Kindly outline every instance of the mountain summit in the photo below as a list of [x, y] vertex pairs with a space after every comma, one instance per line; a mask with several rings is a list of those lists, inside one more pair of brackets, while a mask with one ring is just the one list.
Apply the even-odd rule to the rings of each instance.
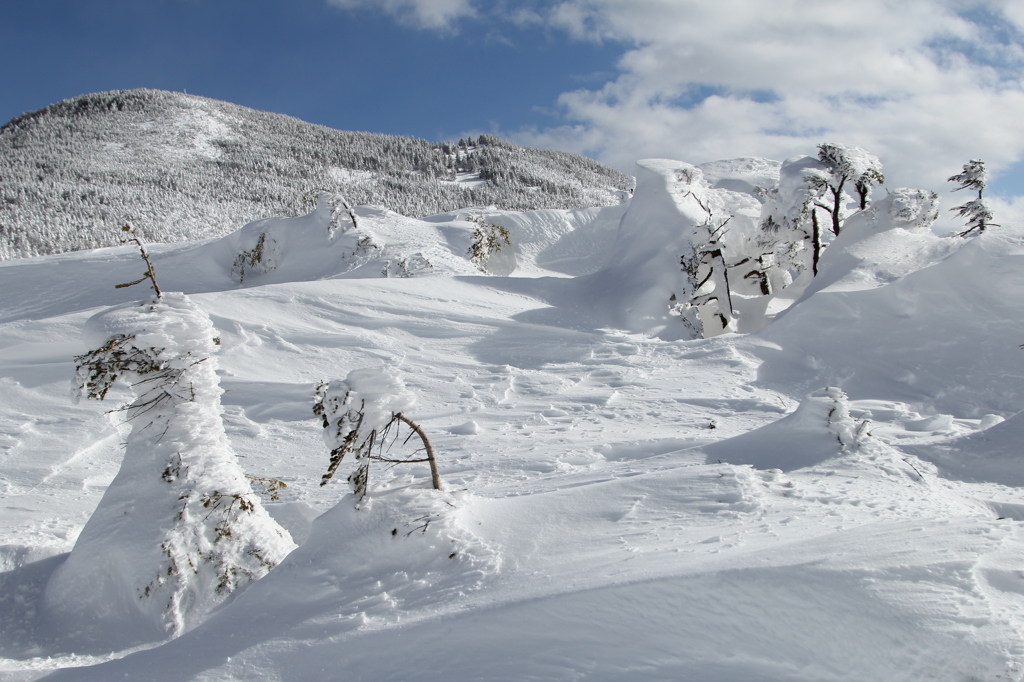
[[351, 203], [378, 205], [414, 218], [469, 206], [494, 206], [511, 211], [615, 204], [632, 182], [628, 176], [580, 155], [520, 147], [492, 135], [447, 144], [389, 135], [334, 130], [286, 116], [183, 93], [141, 89], [82, 95], [18, 117], [0, 128], [0, 260], [117, 244], [115, 228], [132, 221], [149, 241], [185, 241], [224, 235], [257, 218], [308, 213], [321, 189], [345, 195]]

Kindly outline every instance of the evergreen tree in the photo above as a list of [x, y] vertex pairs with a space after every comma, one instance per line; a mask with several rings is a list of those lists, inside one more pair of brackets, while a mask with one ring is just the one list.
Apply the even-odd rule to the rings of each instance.
[[983, 192], [987, 185], [987, 174], [983, 160], [972, 160], [963, 166], [962, 172], [948, 178], [948, 182], [954, 182], [959, 185], [954, 191], [969, 189], [977, 191], [977, 197], [973, 200], [952, 208], [961, 217], [967, 218], [967, 229], [959, 235], [966, 236], [976, 231], [979, 235], [984, 232], [986, 228], [995, 224], [990, 221], [994, 218], [983, 197]]

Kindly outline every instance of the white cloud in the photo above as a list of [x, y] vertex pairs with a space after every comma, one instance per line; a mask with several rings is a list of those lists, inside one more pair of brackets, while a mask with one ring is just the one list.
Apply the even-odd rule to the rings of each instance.
[[772, 0], [716, 0], [566, 0], [549, 11], [548, 19], [578, 39], [622, 42], [629, 47], [619, 63], [621, 75], [599, 89], [565, 93], [559, 100], [568, 125], [518, 134], [523, 142], [589, 153], [616, 166], [628, 168], [635, 158], [650, 155], [701, 161], [738, 155], [786, 156], [814, 152], [816, 143], [827, 140], [859, 144], [882, 157], [892, 184], [917, 184], [942, 189], [945, 179], [970, 158], [984, 158], [995, 172], [1024, 157], [1024, 51], [1020, 42], [1024, 16], [1019, 2], [932, 0]]
[[[891, 185], [913, 185], [945, 190], [945, 179], [970, 158], [983, 158], [994, 175], [1024, 158], [1024, 3], [1019, 0], [652, 0], [504, 0], [488, 3], [476, 0], [479, 14], [469, 0], [378, 0], [374, 5], [424, 26], [442, 27], [463, 16], [503, 17], [521, 27], [531, 25], [564, 31], [572, 39], [618, 43], [624, 47], [617, 76], [600, 87], [564, 93], [558, 100], [565, 125], [514, 133], [518, 142], [582, 152], [624, 169], [643, 156], [665, 156], [697, 162], [740, 155], [779, 157], [814, 152], [818, 142], [833, 141], [861, 145], [882, 158]], [[370, 4], [370, 0], [330, 0], [345, 6]]]
[[377, 9], [393, 16], [404, 24], [422, 28], [440, 30], [451, 30], [458, 19], [475, 16], [476, 12], [469, 0], [328, 0], [329, 4], [348, 9]]

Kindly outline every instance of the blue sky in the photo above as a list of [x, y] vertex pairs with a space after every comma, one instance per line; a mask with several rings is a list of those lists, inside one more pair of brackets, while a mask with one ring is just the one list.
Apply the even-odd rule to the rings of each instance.
[[619, 45], [566, 40], [534, 27], [521, 29], [505, 24], [499, 36], [480, 25], [454, 35], [404, 26], [383, 13], [368, 10], [350, 11], [319, 0], [37, 0], [8, 4], [0, 30], [0, 50], [6, 64], [25, 63], [27, 68], [7, 69], [0, 95], [0, 117], [4, 122], [17, 115], [75, 95], [103, 90], [144, 87], [187, 92], [280, 113], [336, 128], [415, 136], [433, 140], [456, 138], [472, 130], [485, 132], [547, 126], [560, 122], [553, 108], [559, 94], [607, 78], [623, 50]]
[[778, 158], [812, 152], [821, 140], [858, 144], [881, 156], [892, 184], [945, 189], [944, 180], [970, 158], [984, 158], [996, 176], [992, 194], [1024, 197], [1024, 2], [1012, 0], [774, 0], [474, 0], [35, 0], [6, 3], [0, 34], [0, 54], [7, 66], [0, 95], [0, 120], [85, 92], [140, 87], [185, 91], [336, 127], [444, 140], [478, 132], [497, 133], [526, 144], [582, 152], [628, 171], [636, 157], [664, 156], [696, 162], [745, 155]]

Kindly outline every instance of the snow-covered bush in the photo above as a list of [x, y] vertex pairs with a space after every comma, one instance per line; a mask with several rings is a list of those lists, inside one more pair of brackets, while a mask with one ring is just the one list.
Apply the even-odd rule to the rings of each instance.
[[146, 302], [121, 305], [95, 315], [86, 324], [86, 337], [97, 349], [76, 358], [75, 397], [106, 398], [115, 383], [127, 383], [135, 398], [123, 409], [131, 428], [122, 465], [79, 537], [66, 562], [52, 575], [45, 592], [46, 613], [71, 642], [105, 650], [177, 635], [199, 622], [212, 608], [274, 567], [295, 546], [287, 532], [268, 516], [239, 466], [221, 422], [220, 392], [213, 355], [219, 343], [208, 315], [182, 293], [165, 293]]
[[250, 248], [242, 248], [241, 252], [237, 255], [232, 265], [231, 272], [232, 277], [237, 279], [239, 283], [244, 283], [247, 273], [263, 274], [277, 268], [280, 257], [280, 248], [276, 240], [272, 237], [268, 237], [267, 232], [259, 232], [255, 242]]
[[428, 275], [432, 273], [433, 269], [432, 263], [424, 257], [422, 253], [414, 253], [407, 257], [393, 260], [387, 260], [383, 263], [381, 272], [384, 277], [397, 277], [404, 278]]
[[[313, 411], [323, 422], [325, 444], [330, 450], [329, 466], [321, 481], [321, 486], [326, 485], [334, 476], [338, 467], [347, 454], [353, 453], [359, 465], [348, 478], [357, 496], [364, 497], [368, 489], [370, 462], [375, 460], [387, 464], [426, 462], [430, 465], [433, 489], [441, 490], [441, 482], [432, 446], [421, 427], [404, 415], [404, 411], [415, 403], [415, 396], [407, 390], [400, 376], [394, 370], [365, 368], [351, 371], [344, 381], [321, 382], [316, 388]], [[412, 431], [402, 444], [408, 443], [414, 433], [420, 438], [426, 458], [394, 458], [389, 454], [392, 447], [399, 439], [398, 431], [404, 423]]]
[[508, 229], [502, 226], [486, 222], [483, 216], [471, 215], [466, 219], [477, 224], [472, 237], [472, 243], [467, 253], [471, 261], [483, 272], [488, 272], [488, 262], [492, 256], [502, 251], [504, 247], [511, 247], [511, 237]]

